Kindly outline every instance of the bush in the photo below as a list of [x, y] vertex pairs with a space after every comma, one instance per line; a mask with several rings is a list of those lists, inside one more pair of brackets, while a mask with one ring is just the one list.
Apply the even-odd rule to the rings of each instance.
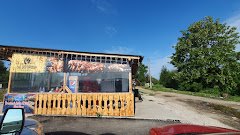
[[160, 84], [156, 84], [152, 86], [154, 87], [153, 88], [159, 89], [164, 87]]
[[171, 71], [167, 70], [167, 68], [163, 66], [160, 74], [160, 84], [161, 84], [167, 88], [179, 89], [178, 88], [178, 82], [174, 77], [174, 75], [176, 71]]
[[220, 94], [219, 89], [217, 88], [208, 88], [203, 90], [202, 90], [199, 92], [213, 95], [219, 96]]
[[180, 84], [180, 90], [184, 90], [194, 92], [198, 92], [203, 89], [203, 87], [201, 83], [198, 83], [194, 82], [192, 83], [184, 83]]

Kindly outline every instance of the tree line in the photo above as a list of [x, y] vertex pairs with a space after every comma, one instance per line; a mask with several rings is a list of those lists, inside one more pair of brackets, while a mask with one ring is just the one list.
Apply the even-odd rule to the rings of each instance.
[[239, 38], [239, 34], [236, 27], [229, 26], [225, 23], [221, 23], [218, 19], [214, 19], [211, 17], [206, 17], [201, 20], [190, 25], [187, 30], [181, 31], [181, 35], [178, 39], [178, 43], [174, 46], [175, 50], [171, 57], [171, 63], [175, 68], [177, 70], [169, 70], [165, 67], [163, 67], [160, 74], [159, 83], [166, 87], [175, 89], [182, 90], [197, 92], [202, 90], [211, 89], [217, 90], [221, 94], [225, 93], [233, 95], [240, 95], [240, 52], [236, 52], [236, 46], [240, 44]]

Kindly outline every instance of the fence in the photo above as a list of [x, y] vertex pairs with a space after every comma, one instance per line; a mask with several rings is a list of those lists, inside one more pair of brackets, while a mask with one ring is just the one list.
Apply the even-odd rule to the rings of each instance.
[[42, 94], [40, 93], [36, 95], [34, 114], [45, 115], [71, 115], [92, 116], [99, 116], [103, 115], [104, 116], [134, 116], [134, 95], [131, 93], [100, 93], [68, 94], [60, 94], [54, 93]]

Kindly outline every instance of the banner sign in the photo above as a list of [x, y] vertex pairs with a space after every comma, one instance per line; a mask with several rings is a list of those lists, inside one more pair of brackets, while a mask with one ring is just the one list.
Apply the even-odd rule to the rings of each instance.
[[68, 72], [89, 73], [110, 72], [129, 72], [131, 71], [131, 67], [127, 64], [108, 63], [94, 62], [78, 60], [64, 60], [64, 58], [54, 57], [49, 57], [41, 55], [20, 54], [16, 53], [12, 55], [12, 57], [10, 71], [10, 72], [27, 73], [33, 73], [54, 72], [64, 72], [62, 71]]
[[62, 58], [50, 57], [48, 57], [47, 60], [47, 62], [45, 66], [46, 66], [46, 71], [51, 72], [63, 72], [64, 67], [64, 63]]
[[35, 94], [5, 94], [4, 99], [4, 104], [2, 112], [6, 112], [4, 111], [8, 108], [24, 108], [26, 114], [27, 113], [34, 113], [34, 106], [35, 98]]
[[129, 72], [131, 71], [131, 67], [129, 65], [125, 64], [119, 64], [105, 63], [95, 62], [91, 62], [79, 60], [69, 60], [68, 63], [68, 72], [72, 72], [87, 73], [105, 72]]
[[49, 57], [41, 55], [37, 55], [21, 54], [16, 53], [12, 55], [11, 65], [10, 70], [11, 72], [26, 73], [35, 73], [52, 72], [63, 72], [64, 63], [62, 58]]
[[35, 55], [19, 54], [16, 53], [12, 55], [11, 66], [10, 71], [13, 72], [25, 73], [29, 73], [44, 72], [46, 69], [46, 63], [47, 57], [45, 56]]

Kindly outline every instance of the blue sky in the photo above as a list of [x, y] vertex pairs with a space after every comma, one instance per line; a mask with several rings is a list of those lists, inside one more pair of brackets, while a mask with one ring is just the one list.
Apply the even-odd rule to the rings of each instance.
[[215, 18], [219, 18], [221, 22], [226, 22], [230, 25], [240, 28], [240, 0], [149, 0], [67, 0], [17, 0], [0, 0], [0, 44], [5, 45], [15, 45], [33, 47], [49, 48], [96, 52], [118, 53], [143, 55], [145, 59], [143, 63], [147, 64], [147, 59], [151, 59], [151, 69], [154, 77], [159, 78], [159, 72], [164, 64], [170, 69], [174, 68], [168, 62], [170, 61], [169, 57], [175, 50], [171, 47], [177, 43], [177, 38], [181, 35], [180, 31], [186, 29], [190, 24], [207, 16], [212, 16]]

